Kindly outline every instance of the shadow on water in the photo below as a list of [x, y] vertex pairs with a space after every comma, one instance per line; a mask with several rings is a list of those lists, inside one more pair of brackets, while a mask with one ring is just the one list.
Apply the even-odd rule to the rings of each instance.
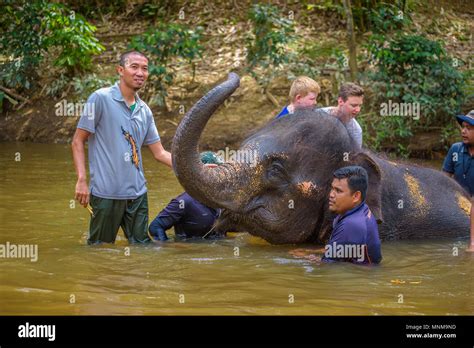
[[[248, 234], [237, 234], [222, 240], [200, 240], [140, 246], [128, 244], [121, 231], [115, 245], [85, 246], [89, 218], [87, 210], [72, 203], [75, 177], [69, 146], [59, 145], [19, 144], [0, 144], [0, 192], [2, 199], [0, 205], [0, 244], [38, 244], [38, 260], [7, 258], [0, 259], [0, 314], [70, 314], [223, 314], [368, 315], [474, 314], [473, 290], [474, 286], [472, 267], [474, 256], [464, 252], [468, 239], [389, 242], [383, 243], [383, 263], [376, 267], [362, 267], [349, 264], [320, 264], [288, 254], [295, 246], [271, 246]], [[145, 174], [148, 180], [150, 213], [151, 219], [182, 189], [169, 169], [153, 162], [148, 150], [144, 149]], [[21, 161], [14, 161], [20, 152]]]

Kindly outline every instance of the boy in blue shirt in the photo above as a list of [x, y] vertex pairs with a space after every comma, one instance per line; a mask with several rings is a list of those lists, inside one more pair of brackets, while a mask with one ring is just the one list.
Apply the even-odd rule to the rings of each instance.
[[278, 118], [294, 113], [295, 109], [308, 107], [315, 106], [317, 98], [320, 92], [320, 87], [318, 83], [312, 79], [306, 76], [300, 76], [295, 79], [291, 86], [289, 94], [290, 104], [284, 107], [280, 113], [275, 117]]
[[[474, 110], [472, 110], [466, 115], [462, 115], [456, 116], [458, 122], [462, 128], [461, 132], [462, 142], [459, 142], [452, 145], [444, 161], [442, 169], [451, 177], [453, 177], [472, 197], [474, 194], [474, 166], [472, 162], [474, 162]], [[467, 251], [474, 252], [474, 210], [471, 203], [470, 222], [470, 233], [471, 237], [470, 244]]]

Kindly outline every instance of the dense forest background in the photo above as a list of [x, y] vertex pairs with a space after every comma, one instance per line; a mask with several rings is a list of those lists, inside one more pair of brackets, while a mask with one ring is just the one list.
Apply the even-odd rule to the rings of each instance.
[[[402, 157], [442, 158], [448, 146], [459, 138], [459, 131], [454, 115], [474, 109], [472, 56], [473, 52], [474, 5], [471, 1], [397, 0], [393, 1], [367, 0], [272, 1], [266, 2], [238, 1], [97, 0], [85, 1], [16, 1], [0, 0], [0, 130], [0, 140], [63, 143], [70, 143], [78, 119], [79, 107], [94, 90], [111, 84], [118, 78], [115, 69], [120, 53], [133, 48], [143, 51], [150, 59], [150, 77], [141, 96], [152, 108], [165, 148], [169, 148], [178, 123], [193, 104], [232, 70], [242, 77], [241, 86], [210, 121], [201, 141], [203, 149], [235, 148], [248, 133], [272, 119], [288, 101], [288, 93], [292, 79], [299, 75], [307, 75], [318, 81], [322, 89], [317, 103], [322, 106], [336, 104], [339, 85], [349, 80], [360, 83], [366, 91], [364, 106], [358, 119], [364, 130], [364, 146]], [[419, 106], [419, 114], [387, 114], [380, 111], [387, 105]]]

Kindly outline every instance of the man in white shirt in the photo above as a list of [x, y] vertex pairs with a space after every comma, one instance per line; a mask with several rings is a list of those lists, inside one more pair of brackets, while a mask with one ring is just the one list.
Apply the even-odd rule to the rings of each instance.
[[339, 90], [338, 105], [334, 107], [326, 107], [321, 109], [338, 118], [346, 127], [350, 135], [354, 140], [360, 149], [362, 146], [362, 129], [356, 119], [355, 119], [360, 112], [363, 103], [364, 91], [359, 85], [352, 83], [344, 83]]

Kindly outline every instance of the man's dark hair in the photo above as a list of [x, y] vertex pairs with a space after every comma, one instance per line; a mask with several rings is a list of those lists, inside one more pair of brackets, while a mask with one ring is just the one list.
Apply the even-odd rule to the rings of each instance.
[[119, 62], [119, 65], [124, 67], [127, 59], [130, 55], [138, 55], [147, 59], [148, 61], [148, 59], [145, 54], [135, 50], [130, 50], [132, 51], [128, 51], [121, 54]]
[[348, 182], [348, 186], [352, 193], [359, 191], [361, 192], [362, 200], [365, 201], [368, 184], [368, 175], [365, 169], [359, 166], [347, 166], [338, 169], [333, 173], [333, 177], [338, 179], [342, 179], [346, 178]]
[[359, 96], [364, 96], [364, 92], [363, 88], [358, 85], [354, 83], [349, 82], [344, 84], [340, 87], [339, 94], [338, 96], [341, 97], [344, 102], [347, 101], [348, 97], [354, 96], [361, 97]]

